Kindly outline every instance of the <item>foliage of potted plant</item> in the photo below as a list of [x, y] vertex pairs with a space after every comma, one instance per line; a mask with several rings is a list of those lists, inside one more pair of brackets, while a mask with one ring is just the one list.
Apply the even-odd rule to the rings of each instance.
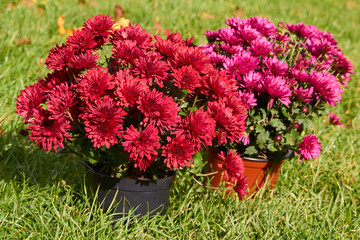
[[[203, 47], [216, 69], [224, 69], [232, 77], [237, 79], [240, 90], [237, 95], [244, 103], [248, 112], [246, 136], [240, 144], [227, 144], [226, 149], [236, 149], [246, 160], [246, 156], [262, 164], [261, 169], [268, 171], [271, 167], [279, 170], [283, 160], [291, 150], [292, 156], [299, 155], [299, 161], [317, 158], [321, 151], [321, 145], [317, 138], [311, 131], [311, 120], [323, 114], [326, 105], [334, 106], [340, 102], [342, 94], [353, 72], [353, 63], [346, 58], [334, 39], [331, 33], [319, 30], [316, 26], [306, 25], [301, 22], [297, 24], [279, 23], [277, 27], [269, 20], [259, 17], [244, 19], [233, 17], [225, 21], [228, 27], [219, 29], [215, 31], [210, 30], [205, 32], [209, 43]], [[245, 173], [248, 177], [250, 189], [254, 184], [256, 189], [263, 184], [263, 178], [257, 180], [259, 173], [251, 178]], [[329, 113], [331, 123], [337, 125], [342, 124], [336, 114]], [[245, 171], [250, 171], [252, 167], [248, 166]], [[245, 165], [254, 163], [245, 161]], [[276, 181], [277, 174], [272, 181]]]
[[[190, 40], [183, 40], [180, 33], [167, 33], [166, 39], [148, 34], [138, 25], [132, 25], [118, 29], [112, 28], [115, 23], [110, 16], [98, 15], [86, 21], [81, 30], [75, 31], [73, 35], [68, 37], [66, 43], [51, 49], [46, 64], [51, 73], [22, 90], [17, 99], [17, 114], [23, 117], [31, 140], [42, 149], [76, 153], [89, 167], [90, 182], [95, 182], [96, 187], [100, 184], [99, 196], [104, 199], [108, 193], [111, 201], [105, 203], [107, 208], [115, 195], [118, 199], [126, 197], [132, 207], [142, 205], [137, 213], [144, 214], [149, 210], [154, 210], [162, 204], [166, 207], [173, 171], [177, 169], [185, 169], [195, 162], [202, 166], [201, 149], [216, 144], [220, 145], [229, 141], [235, 143], [242, 137], [245, 129], [246, 110], [242, 102], [237, 96], [237, 82], [223, 71], [214, 68], [206, 54]], [[223, 167], [235, 179], [241, 179], [243, 167], [241, 157], [230, 159], [231, 163]], [[143, 184], [145, 193], [141, 196], [130, 196], [135, 189], [141, 190]], [[152, 205], [148, 198], [156, 198], [158, 203]], [[157, 192], [165, 189], [160, 201]], [[122, 212], [124, 204], [119, 204], [118, 211]], [[157, 185], [159, 189], [151, 189]], [[148, 197], [150, 191], [155, 192]]]

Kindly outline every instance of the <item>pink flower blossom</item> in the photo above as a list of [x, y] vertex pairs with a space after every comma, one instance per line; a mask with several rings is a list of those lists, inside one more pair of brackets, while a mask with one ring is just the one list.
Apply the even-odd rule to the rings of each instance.
[[257, 57], [253, 57], [249, 52], [242, 52], [242, 53], [232, 56], [232, 58], [225, 61], [224, 63], [224, 67], [225, 69], [230, 75], [231, 76], [235, 78], [240, 79], [242, 75], [246, 74], [254, 70], [259, 67], [259, 62], [261, 61]]
[[286, 82], [285, 78], [278, 76], [279, 77], [271, 76], [266, 76], [264, 80], [264, 87], [266, 91], [270, 96], [271, 98], [269, 106], [269, 108], [272, 108], [273, 103], [275, 99], [277, 99], [285, 105], [287, 106], [291, 103], [290, 98], [292, 96], [291, 91], [289, 87]]
[[257, 105], [257, 101], [254, 94], [245, 90], [243, 91], [239, 90], [238, 93], [238, 98], [240, 98], [245, 106], [247, 110], [250, 110], [252, 107]]
[[305, 136], [302, 141], [298, 146], [301, 149], [294, 155], [300, 155], [299, 161], [313, 159], [317, 158], [318, 156], [321, 152], [321, 144], [322, 143], [318, 142], [317, 137], [311, 134], [306, 136]]
[[345, 125], [340, 121], [340, 117], [337, 116], [336, 113], [333, 113], [329, 112], [328, 114], [330, 122], [330, 124], [335, 125]]

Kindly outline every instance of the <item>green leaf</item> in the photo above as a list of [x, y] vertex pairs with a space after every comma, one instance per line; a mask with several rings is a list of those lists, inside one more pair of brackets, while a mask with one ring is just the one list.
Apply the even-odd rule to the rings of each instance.
[[263, 131], [264, 127], [264, 125], [263, 124], [259, 124], [257, 125], [256, 125], [255, 129], [256, 133], [259, 133]]
[[283, 106], [281, 109], [282, 110], [282, 114], [287, 118], [290, 120], [292, 120], [292, 116], [291, 118], [290, 115], [288, 113], [288, 109], [287, 108]]
[[269, 131], [264, 131], [258, 135], [256, 142], [260, 149], [264, 149], [267, 143], [270, 139], [270, 135]]
[[194, 175], [195, 174], [201, 173], [203, 166], [204, 162], [202, 153], [200, 152], [202, 151], [198, 151], [197, 153], [193, 155], [193, 162], [195, 166], [195, 167], [190, 169], [190, 173], [191, 171]]
[[284, 130], [286, 129], [286, 127], [283, 122], [279, 119], [272, 119], [269, 123], [270, 126], [274, 127], [277, 131]]
[[276, 152], [277, 150], [274, 145], [274, 142], [272, 142], [267, 145], [267, 149], [272, 152]]
[[247, 147], [244, 153], [245, 154], [250, 156], [255, 155], [259, 154], [258, 153], [258, 150], [254, 147], [256, 146], [249, 146], [251, 147]]

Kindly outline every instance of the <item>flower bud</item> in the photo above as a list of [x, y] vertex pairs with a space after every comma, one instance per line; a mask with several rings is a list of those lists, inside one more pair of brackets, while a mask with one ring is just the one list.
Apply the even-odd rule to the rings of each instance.
[[303, 113], [307, 113], [308, 112], [308, 108], [304, 106], [302, 109], [302, 111]]
[[280, 134], [276, 135], [275, 140], [276, 141], [280, 143], [282, 140], [282, 136], [283, 135]]
[[294, 126], [296, 129], [301, 129], [301, 124], [300, 124], [296, 122], [295, 121]]

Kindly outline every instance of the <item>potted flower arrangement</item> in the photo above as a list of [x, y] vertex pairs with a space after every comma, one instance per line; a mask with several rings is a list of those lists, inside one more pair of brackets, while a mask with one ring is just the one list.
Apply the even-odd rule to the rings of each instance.
[[[161, 206], [159, 212], [164, 213], [169, 193], [169, 187], [176, 169], [185, 169], [191, 165], [202, 149], [215, 144], [220, 145], [227, 142], [237, 142], [243, 135], [245, 128], [246, 111], [241, 99], [237, 98], [237, 82], [223, 71], [215, 69], [206, 54], [190, 40], [183, 40], [180, 33], [167, 33], [166, 40], [157, 35], [152, 36], [138, 25], [132, 25], [118, 29], [112, 28], [115, 23], [110, 16], [98, 15], [86, 21], [81, 30], [75, 31], [73, 35], [68, 37], [66, 43], [50, 50], [46, 65], [52, 72], [32, 85], [26, 87], [17, 98], [16, 113], [23, 117], [31, 140], [42, 149], [74, 153], [85, 162], [89, 169], [89, 181], [96, 187], [100, 184], [99, 195], [100, 200], [105, 199], [105, 209], [115, 197], [119, 200], [126, 198], [130, 205], [139, 207], [135, 213], [144, 214]], [[243, 167], [242, 159], [238, 156], [228, 160], [229, 164], [222, 169], [235, 179], [242, 179]], [[146, 191], [143, 195], [132, 196], [137, 191]], [[117, 211], [122, 212], [124, 204], [119, 204]], [[238, 185], [239, 193], [243, 193], [246, 185], [242, 184], [243, 192]], [[155, 203], [148, 198], [154, 198]]]
[[[353, 65], [344, 55], [331, 34], [320, 30], [316, 26], [306, 25], [301, 22], [297, 24], [279, 23], [277, 27], [269, 20], [259, 17], [244, 19], [233, 17], [225, 21], [228, 27], [204, 32], [209, 42], [203, 48], [216, 68], [226, 70], [229, 76], [237, 79], [239, 87], [238, 98], [242, 99], [248, 113], [246, 135], [239, 144], [226, 145], [226, 149], [236, 149], [245, 158], [245, 174], [248, 178], [250, 188], [257, 190], [265, 182], [264, 174], [257, 172], [250, 176], [257, 169], [267, 171], [271, 168], [276, 171], [270, 174], [271, 184], [274, 184], [283, 159], [290, 156], [299, 155], [299, 161], [317, 158], [321, 151], [321, 144], [311, 130], [311, 120], [323, 114], [325, 106], [334, 106], [340, 102], [342, 94], [353, 71]], [[336, 115], [329, 113], [331, 123], [339, 125], [341, 123]], [[259, 167], [252, 166], [255, 162], [260, 163]]]

